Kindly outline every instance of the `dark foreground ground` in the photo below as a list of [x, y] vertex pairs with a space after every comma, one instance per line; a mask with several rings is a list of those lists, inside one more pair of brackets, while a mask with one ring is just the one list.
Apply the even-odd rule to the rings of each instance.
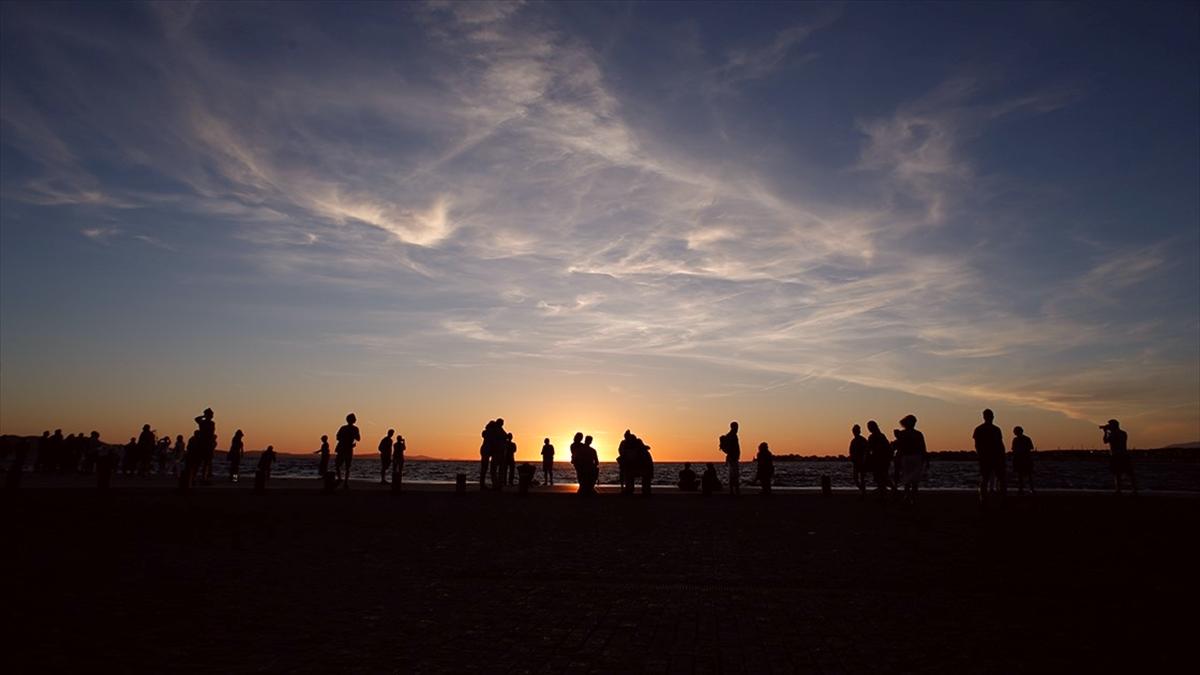
[[398, 497], [370, 488], [326, 497], [310, 490], [279, 490], [259, 498], [242, 488], [202, 491], [183, 498], [164, 489], [115, 489], [105, 496], [86, 489], [26, 489], [1, 495], [6, 535], [0, 561], [5, 672], [266, 672], [1079, 672], [1086, 669], [1173, 672], [1191, 669], [1198, 607], [1200, 500], [1186, 497], [1119, 499], [1097, 495], [1039, 496], [1036, 500], [1012, 501], [1003, 513], [979, 514], [970, 494], [929, 494], [914, 512], [841, 494], [827, 499], [815, 494], [710, 498], [664, 494], [647, 499], [605, 495], [588, 501], [565, 493], [530, 496], [414, 491]]

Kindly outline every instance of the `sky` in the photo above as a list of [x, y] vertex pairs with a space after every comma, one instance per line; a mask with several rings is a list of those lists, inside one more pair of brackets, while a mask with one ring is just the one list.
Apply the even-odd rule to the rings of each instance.
[[649, 442], [657, 459], [718, 459], [717, 437], [738, 419], [744, 446], [767, 440], [776, 453], [844, 454], [851, 424], [877, 419], [886, 431], [912, 412], [931, 449], [966, 449], [984, 406], [1006, 430], [1019, 423], [1041, 448], [1097, 447], [1101, 422], [1118, 417], [1137, 448], [1200, 440], [1200, 15], [1197, 4], [417, 3], [180, 3], [3, 3], [0, 12], [0, 433], [90, 432], [119, 443], [149, 423], [161, 433], [188, 434], [202, 408], [214, 408], [221, 446], [241, 427], [248, 447], [310, 452], [353, 410], [360, 420], [366, 453], [389, 426], [406, 436], [409, 454], [471, 458], [487, 420], [504, 416], [523, 456], [534, 457], [544, 436], [565, 450], [574, 431], [593, 434], [603, 460], [627, 427]]

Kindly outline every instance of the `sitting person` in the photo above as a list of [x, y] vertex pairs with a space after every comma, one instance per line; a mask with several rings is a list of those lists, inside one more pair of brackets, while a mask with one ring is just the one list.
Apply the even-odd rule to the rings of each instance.
[[722, 488], [714, 464], [710, 462], [706, 464], [706, 468], [702, 477], [701, 486], [702, 494], [706, 496], [715, 492], [720, 492]]
[[524, 462], [517, 467], [516, 472], [518, 476], [518, 484], [519, 494], [523, 495], [528, 493], [530, 487], [533, 483], [536, 470], [535, 467], [527, 462]]
[[685, 462], [683, 469], [679, 471], [679, 475], [678, 488], [683, 491], [697, 491], [699, 484], [697, 474], [691, 469], [690, 464]]

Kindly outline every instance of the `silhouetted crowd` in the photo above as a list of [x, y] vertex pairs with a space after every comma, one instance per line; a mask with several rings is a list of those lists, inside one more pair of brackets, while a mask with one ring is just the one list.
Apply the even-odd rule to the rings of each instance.
[[[106, 486], [114, 473], [140, 477], [169, 475], [178, 478], [180, 490], [211, 482], [217, 438], [213, 409], [206, 409], [193, 420], [197, 426], [185, 443], [183, 435], [158, 437], [148, 423], [122, 447], [102, 443], [97, 432], [63, 435], [62, 430], [45, 431], [36, 442], [35, 472], [96, 474], [99, 485]], [[863, 498], [870, 483], [881, 500], [893, 496], [909, 506], [916, 503], [920, 485], [929, 470], [929, 452], [914, 415], [906, 415], [888, 438], [874, 419], [867, 422], [867, 436], [855, 423], [848, 451], [853, 481]], [[531, 463], [516, 464], [517, 445], [501, 417], [487, 422], [481, 432], [479, 488], [499, 491], [515, 483], [523, 494], [534, 484], [536, 469]], [[990, 409], [985, 409], [972, 437], [979, 464], [979, 497], [981, 508], [1007, 497], [1009, 477], [1005, 438]], [[642, 495], [650, 496], [654, 475], [654, 464], [649, 445], [627, 428], [618, 446], [616, 461], [621, 495], [634, 495], [640, 483]], [[352, 412], [335, 434], [334, 469], [328, 468], [331, 452], [328, 436], [321, 436], [317, 474], [329, 491], [339, 485], [348, 490], [355, 447], [362, 439]], [[1115, 492], [1121, 494], [1126, 477], [1135, 495], [1138, 490], [1126, 433], [1115, 418], [1100, 426], [1109, 457]], [[592, 436], [577, 431], [569, 448], [580, 495], [596, 495], [600, 466]], [[380, 457], [380, 483], [400, 492], [407, 441], [390, 428], [377, 446]], [[1027, 486], [1033, 495], [1034, 443], [1021, 426], [1015, 426], [1010, 444], [1012, 472], [1021, 495]], [[716, 443], [723, 456], [729, 494], [741, 494], [741, 454], [738, 422], [734, 421]], [[711, 495], [723, 489], [715, 464], [710, 462], [699, 477], [687, 462], [679, 473], [677, 487], [682, 491]], [[757, 468], [753, 481], [767, 495], [775, 483], [774, 456], [766, 441], [760, 443], [753, 461]], [[226, 455], [230, 482], [238, 483], [245, 452], [245, 435], [239, 428], [233, 435]], [[255, 471], [255, 489], [264, 490], [277, 455], [270, 445], [259, 456]], [[555, 449], [549, 437], [544, 439], [541, 451], [543, 485], [553, 486]], [[6, 483], [15, 487], [26, 461], [27, 447], [19, 446]]]

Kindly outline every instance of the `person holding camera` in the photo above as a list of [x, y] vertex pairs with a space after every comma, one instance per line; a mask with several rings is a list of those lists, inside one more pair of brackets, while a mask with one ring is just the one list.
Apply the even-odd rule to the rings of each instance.
[[1133, 493], [1137, 495], [1137, 486], [1131, 457], [1128, 451], [1127, 442], [1127, 433], [1120, 428], [1119, 420], [1111, 419], [1106, 424], [1099, 427], [1104, 433], [1102, 441], [1110, 447], [1110, 468], [1113, 475], [1115, 490], [1115, 494], [1120, 495], [1122, 491], [1121, 476], [1126, 473], [1129, 477]]

